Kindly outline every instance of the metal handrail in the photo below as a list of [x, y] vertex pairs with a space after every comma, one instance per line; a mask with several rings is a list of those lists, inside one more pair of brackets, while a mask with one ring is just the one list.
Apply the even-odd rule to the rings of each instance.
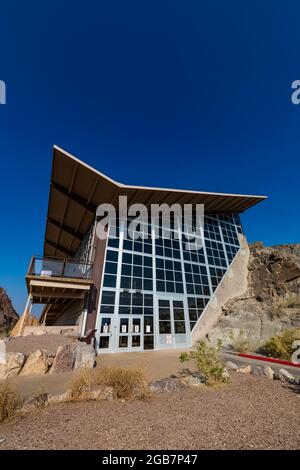
[[[31, 260], [28, 268], [27, 275], [36, 275], [46, 277], [63, 277], [85, 279], [92, 279], [92, 263], [88, 263], [82, 260], [76, 260], [68, 258], [59, 258], [44, 256], [33, 256]], [[38, 262], [40, 264], [38, 267]]]

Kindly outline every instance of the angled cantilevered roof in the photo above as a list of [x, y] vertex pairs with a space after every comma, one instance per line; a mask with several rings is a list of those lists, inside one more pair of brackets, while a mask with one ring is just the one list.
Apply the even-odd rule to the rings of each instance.
[[166, 203], [170, 205], [175, 203], [184, 204], [205, 204], [205, 213], [226, 213], [231, 212], [240, 213], [266, 198], [266, 196], [261, 196], [230, 194], [206, 192], [126, 185], [116, 182], [57, 146], [54, 146], [48, 210], [44, 246], [44, 256], [73, 257], [82, 239], [95, 217], [97, 207], [102, 203], [117, 203], [119, 196], [128, 196], [128, 206], [133, 203], [142, 203], [148, 206], [153, 203], [161, 204]]

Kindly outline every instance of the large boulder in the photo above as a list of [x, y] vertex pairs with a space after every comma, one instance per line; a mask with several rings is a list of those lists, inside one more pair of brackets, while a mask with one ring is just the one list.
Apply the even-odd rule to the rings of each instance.
[[29, 376], [40, 375], [45, 374], [48, 370], [48, 354], [47, 350], [36, 350], [36, 351], [30, 354], [29, 355], [22, 370], [21, 371], [20, 375], [25, 376]]
[[17, 352], [10, 352], [6, 354], [6, 363], [4, 364], [0, 364], [0, 380], [4, 380], [11, 377], [18, 375], [21, 370], [26, 359], [25, 355], [21, 353]]
[[187, 385], [183, 383], [183, 381], [176, 377], [168, 377], [163, 379], [151, 382], [149, 386], [150, 391], [157, 393], [170, 392], [175, 392], [183, 390], [187, 388], [188, 387]]
[[277, 376], [278, 379], [284, 382], [287, 382], [293, 384], [298, 384], [298, 380], [291, 374], [285, 369], [284, 368], [280, 368], [278, 373]]
[[93, 368], [95, 365], [96, 352], [92, 345], [88, 345], [84, 343], [79, 343], [77, 346], [76, 356], [75, 360], [74, 369], [82, 367], [87, 368]]
[[56, 356], [55, 357], [49, 374], [57, 373], [70, 372], [73, 368], [75, 363], [78, 345], [75, 343], [71, 343], [73, 344], [62, 345], [57, 348]]

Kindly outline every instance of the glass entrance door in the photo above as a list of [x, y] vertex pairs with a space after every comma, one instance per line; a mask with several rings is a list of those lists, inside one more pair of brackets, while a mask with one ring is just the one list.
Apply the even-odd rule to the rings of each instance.
[[100, 315], [99, 318], [99, 327], [96, 328], [99, 330], [98, 337], [98, 349], [102, 352], [110, 352], [112, 348], [112, 316], [110, 315]]
[[159, 346], [162, 348], [185, 347], [187, 344], [187, 330], [183, 300], [165, 299], [159, 299], [158, 303], [159, 311]]
[[118, 336], [118, 351], [138, 351], [143, 350], [143, 320], [142, 316], [128, 315], [120, 315], [119, 319]]

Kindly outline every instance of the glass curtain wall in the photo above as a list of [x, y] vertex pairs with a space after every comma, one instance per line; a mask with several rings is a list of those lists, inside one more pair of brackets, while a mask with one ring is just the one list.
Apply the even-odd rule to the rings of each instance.
[[[221, 215], [205, 215], [204, 226], [200, 228], [198, 238], [199, 250], [191, 250], [188, 234], [178, 223], [173, 221], [168, 232], [162, 233], [159, 221], [152, 224], [148, 221], [134, 228], [130, 219], [115, 225], [116, 237], [108, 236], [104, 273], [101, 289], [101, 300], [97, 319], [98, 345], [102, 351], [123, 351], [181, 347], [190, 346], [190, 333], [201, 316], [213, 293], [215, 291], [240, 247], [238, 234], [243, 233], [238, 214]], [[137, 232], [143, 236], [136, 239]], [[154, 239], [154, 232], [158, 238]]]

